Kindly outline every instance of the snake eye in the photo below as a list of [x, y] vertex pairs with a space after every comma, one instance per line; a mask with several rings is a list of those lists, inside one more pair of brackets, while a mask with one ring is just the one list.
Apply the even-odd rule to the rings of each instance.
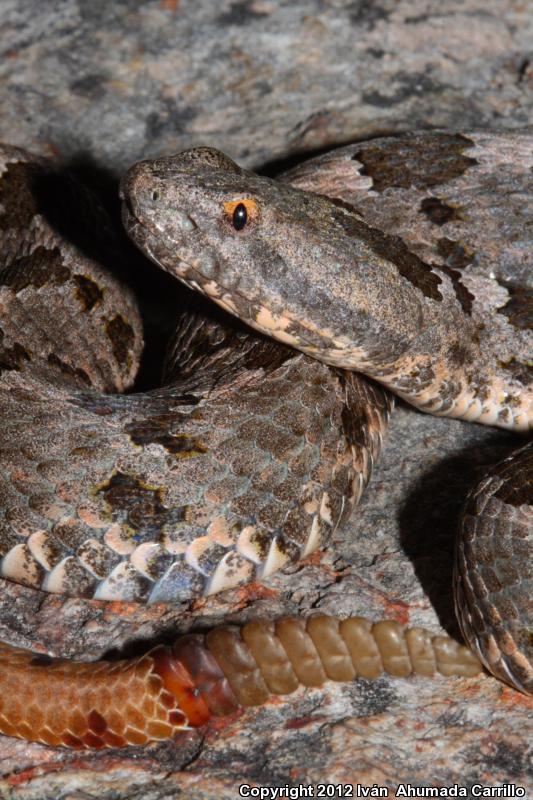
[[223, 203], [223, 207], [227, 220], [235, 230], [240, 232], [246, 227], [252, 227], [259, 217], [259, 210], [258, 203], [252, 198], [239, 199], [228, 201]]
[[238, 203], [233, 211], [232, 220], [233, 227], [238, 231], [242, 230], [245, 226], [248, 220], [248, 213], [246, 207], [243, 203]]

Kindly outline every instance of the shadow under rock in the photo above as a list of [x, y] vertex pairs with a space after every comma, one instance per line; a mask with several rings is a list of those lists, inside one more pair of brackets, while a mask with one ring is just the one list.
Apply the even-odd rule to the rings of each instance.
[[453, 587], [453, 571], [455, 540], [464, 504], [468, 493], [482, 478], [487, 468], [506, 457], [516, 448], [520, 446], [520, 441], [514, 434], [493, 430], [485, 439], [470, 443], [462, 450], [441, 460], [422, 476], [402, 507], [399, 518], [401, 544], [406, 554], [413, 563], [416, 575], [436, 612], [444, 629], [455, 638], [462, 641], [454, 610]]

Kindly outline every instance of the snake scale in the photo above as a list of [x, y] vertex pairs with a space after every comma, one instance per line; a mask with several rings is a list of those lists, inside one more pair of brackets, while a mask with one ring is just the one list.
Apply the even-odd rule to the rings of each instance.
[[[132, 393], [144, 338], [138, 304], [120, 269], [121, 254], [107, 219], [88, 192], [72, 183], [57, 192], [53, 167], [7, 144], [0, 151], [0, 561], [2, 577], [45, 591], [106, 600], [169, 602], [215, 592], [262, 577], [324, 545], [360, 497], [379, 451], [393, 402], [390, 391], [422, 410], [528, 433], [533, 421], [533, 190], [533, 134], [427, 132], [354, 144], [315, 158], [274, 180], [247, 172], [217, 150], [202, 148], [133, 165], [121, 183], [124, 226], [136, 245], [164, 270], [204, 294], [259, 333], [193, 312], [179, 319], [160, 388]], [[392, 622], [317, 616], [253, 622], [186, 636], [135, 659], [87, 664], [47, 658], [0, 644], [0, 732], [49, 744], [83, 748], [145, 744], [235, 710], [305, 686], [380, 674], [473, 675], [483, 666], [520, 691], [533, 693], [533, 634], [531, 549], [533, 534], [533, 448], [526, 443], [471, 490], [462, 519], [456, 554], [456, 612], [469, 649], [452, 640]], [[82, 217], [83, 231], [72, 238], [65, 222], [71, 215]]]

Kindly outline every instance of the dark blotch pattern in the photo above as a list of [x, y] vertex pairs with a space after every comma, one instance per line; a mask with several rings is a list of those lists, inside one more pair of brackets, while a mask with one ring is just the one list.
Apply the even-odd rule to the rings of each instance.
[[340, 198], [333, 197], [323, 194], [318, 195], [322, 197], [330, 203], [338, 207], [355, 214], [359, 217], [363, 219], [364, 215], [352, 204]]
[[510, 298], [506, 305], [499, 309], [499, 313], [505, 315], [508, 319], [510, 324], [517, 328], [531, 330], [533, 329], [533, 290], [528, 288], [512, 285], [504, 282], [504, 285], [510, 293]]
[[358, 219], [353, 216], [334, 210], [332, 213], [334, 218], [350, 236], [362, 240], [383, 260], [393, 263], [397, 268], [399, 273], [431, 300], [442, 301], [442, 296], [438, 288], [442, 281], [438, 275], [432, 271], [431, 267], [410, 251], [404, 241], [399, 236], [390, 236]]
[[111, 514], [112, 521], [131, 527], [134, 541], [158, 541], [163, 527], [175, 525], [185, 519], [187, 507], [168, 508], [163, 504], [164, 489], [147, 485], [137, 477], [117, 471], [105, 484], [98, 489], [97, 493], [102, 494]]
[[111, 342], [113, 353], [118, 364], [124, 364], [127, 360], [134, 343], [134, 331], [131, 325], [120, 315], [117, 315], [109, 321], [106, 326], [106, 332]]
[[389, 187], [408, 188], [412, 186], [423, 189], [446, 183], [463, 174], [468, 168], [477, 164], [476, 160], [465, 155], [463, 151], [474, 145], [469, 139], [459, 134], [436, 133], [432, 138], [426, 136], [422, 150], [418, 139], [401, 138], [364, 147], [354, 154], [353, 158], [363, 164], [361, 174], [370, 176], [374, 182], [372, 188], [380, 193]]
[[445, 237], [438, 239], [437, 246], [437, 252], [444, 260], [447, 266], [453, 269], [462, 269], [468, 266], [474, 260], [474, 254], [470, 251], [460, 242]]
[[38, 289], [47, 286], [64, 284], [70, 277], [70, 270], [64, 265], [62, 256], [58, 247], [50, 249], [40, 245], [29, 255], [18, 259], [11, 265], [0, 272], [0, 286], [8, 286], [13, 292], [17, 293], [30, 286]]
[[423, 199], [420, 205], [420, 212], [424, 214], [432, 223], [440, 226], [452, 220], [461, 219], [455, 208], [447, 204], [438, 197], [433, 196]]
[[198, 437], [185, 434], [171, 433], [170, 428], [176, 421], [176, 416], [170, 414], [166, 415], [162, 414], [158, 417], [154, 417], [144, 420], [137, 420], [127, 425], [125, 429], [134, 444], [142, 446], [150, 444], [158, 444], [165, 448], [168, 452], [180, 458], [191, 458], [207, 452], [208, 448]]
[[103, 290], [96, 283], [96, 282], [87, 276], [79, 274], [74, 274], [74, 282], [76, 286], [75, 294], [84, 311], [90, 311], [103, 299]]

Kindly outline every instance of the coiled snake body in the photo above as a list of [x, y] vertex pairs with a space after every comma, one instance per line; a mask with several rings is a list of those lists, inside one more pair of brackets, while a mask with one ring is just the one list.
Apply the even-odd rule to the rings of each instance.
[[[188, 314], [178, 325], [161, 389], [129, 395], [142, 345], [142, 327], [134, 296], [104, 265], [116, 255], [114, 237], [92, 199], [83, 207], [99, 238], [70, 239], [61, 232], [69, 200], [45, 215], [43, 206], [50, 184], [49, 168], [15, 147], [0, 151], [0, 226], [3, 263], [0, 273], [0, 552], [2, 577], [48, 591], [111, 600], [170, 602], [225, 589], [268, 574], [324, 544], [360, 497], [380, 448], [392, 401], [376, 381], [423, 410], [528, 433], [533, 425], [531, 249], [533, 138], [526, 134], [467, 134], [429, 133], [350, 146], [310, 161], [275, 182], [241, 169], [220, 152], [205, 147], [134, 166], [122, 181], [125, 226], [133, 241], [156, 263], [281, 345], [223, 323]], [[472, 652], [448, 639], [391, 623], [321, 616], [216, 629], [207, 635], [190, 635], [137, 659], [92, 665], [46, 660], [0, 644], [0, 732], [53, 744], [80, 747], [120, 746], [169, 737], [185, 727], [306, 685], [380, 674], [474, 674], [480, 666]], [[490, 671], [523, 692], [533, 691], [531, 582], [531, 544], [533, 524], [533, 449], [527, 444], [472, 489], [463, 517], [457, 550], [456, 608], [465, 639]]]

